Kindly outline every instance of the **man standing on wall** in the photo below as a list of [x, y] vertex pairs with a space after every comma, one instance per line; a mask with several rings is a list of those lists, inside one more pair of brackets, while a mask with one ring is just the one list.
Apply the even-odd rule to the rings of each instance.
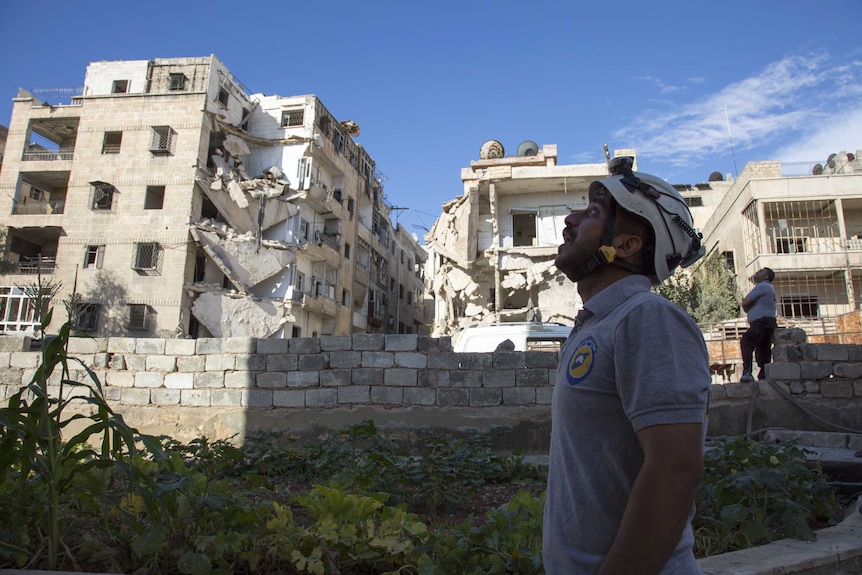
[[658, 177], [632, 172], [632, 157], [613, 160], [610, 177], [591, 183], [587, 210], [568, 215], [555, 264], [574, 283], [585, 305], [561, 352], [553, 399], [549, 475], [544, 516], [543, 559], [547, 575], [596, 574], [701, 574], [693, 553], [694, 492], [702, 474], [702, 457], [710, 376], [707, 349], [697, 324], [681, 308], [649, 290], [651, 285], [667, 279], [678, 265], [688, 266], [704, 254], [685, 202], [674, 188]]
[[740, 343], [743, 365], [743, 372], [740, 382], [753, 382], [752, 354], [759, 368], [758, 380], [765, 379], [765, 365], [771, 361], [772, 340], [777, 326], [776, 319], [776, 294], [772, 283], [776, 274], [769, 268], [763, 268], [754, 273], [753, 280], [756, 285], [742, 300], [742, 308], [746, 312], [749, 329], [741, 336]]

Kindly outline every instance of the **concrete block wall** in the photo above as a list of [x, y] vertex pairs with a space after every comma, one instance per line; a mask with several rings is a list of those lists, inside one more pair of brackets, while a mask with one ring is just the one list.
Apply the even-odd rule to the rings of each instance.
[[[557, 362], [556, 353], [542, 352], [453, 353], [450, 339], [411, 335], [359, 334], [316, 338], [272, 339], [232, 338], [187, 339], [79, 338], [70, 340], [69, 353], [88, 366], [103, 384], [106, 398], [131, 424], [148, 433], [167, 433], [182, 441], [203, 435], [212, 438], [227, 438], [251, 429], [341, 429], [344, 425], [371, 418], [399, 428], [460, 430], [501, 426], [515, 431], [517, 448], [540, 453], [547, 449], [552, 394]], [[826, 431], [775, 389], [774, 384], [812, 411], [846, 427], [862, 428], [862, 345], [802, 344], [777, 346], [774, 363], [767, 366], [768, 382], [711, 385], [709, 436], [745, 433], [754, 391], [758, 399], [754, 419], [757, 426]], [[32, 380], [41, 356], [30, 350], [28, 337], [0, 337], [0, 399], [6, 399]], [[85, 381], [88, 373], [71, 361], [72, 379]], [[59, 391], [59, 373], [54, 374], [50, 383], [55, 394]], [[65, 387], [65, 393], [81, 393], [80, 389]]]

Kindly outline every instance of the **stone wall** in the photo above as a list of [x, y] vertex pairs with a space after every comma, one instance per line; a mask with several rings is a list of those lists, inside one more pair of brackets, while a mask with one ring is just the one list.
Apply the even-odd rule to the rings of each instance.
[[[130, 423], [146, 433], [166, 434], [184, 442], [202, 435], [213, 438], [243, 437], [253, 430], [287, 430], [287, 436], [300, 441], [319, 437], [350, 424], [373, 418], [381, 430], [393, 436], [411, 437], [426, 429], [454, 434], [499, 428], [509, 432], [499, 437], [498, 447], [540, 453], [547, 449], [550, 425], [550, 407], [557, 354], [544, 352], [453, 353], [449, 338], [432, 338], [420, 335], [363, 335], [284, 339], [154, 339], [110, 338], [70, 340], [70, 353], [92, 369], [102, 383], [107, 400]], [[829, 421], [858, 429], [862, 424], [862, 346], [798, 344], [777, 347], [775, 362], [766, 369], [772, 383], [712, 385], [709, 435], [739, 434], [752, 426], [830, 430], [798, 408], [800, 404]], [[31, 381], [40, 357], [39, 352], [30, 351], [28, 338], [0, 337], [0, 397], [6, 398]], [[73, 379], [84, 380], [87, 374], [71, 362]], [[59, 373], [51, 378], [56, 394]]]

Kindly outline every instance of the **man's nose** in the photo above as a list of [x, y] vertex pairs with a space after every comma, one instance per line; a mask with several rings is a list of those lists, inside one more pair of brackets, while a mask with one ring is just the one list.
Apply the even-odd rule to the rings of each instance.
[[564, 222], [566, 226], [577, 226], [583, 216], [583, 212], [572, 212], [565, 218]]

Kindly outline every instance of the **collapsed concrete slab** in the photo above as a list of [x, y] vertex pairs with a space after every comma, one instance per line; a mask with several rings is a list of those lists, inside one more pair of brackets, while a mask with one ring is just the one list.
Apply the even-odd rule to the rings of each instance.
[[212, 336], [220, 338], [238, 337], [268, 338], [281, 328], [287, 319], [283, 308], [274, 301], [258, 300], [225, 292], [219, 293], [207, 291], [199, 295], [192, 305], [192, 312], [196, 319], [208, 329]]

